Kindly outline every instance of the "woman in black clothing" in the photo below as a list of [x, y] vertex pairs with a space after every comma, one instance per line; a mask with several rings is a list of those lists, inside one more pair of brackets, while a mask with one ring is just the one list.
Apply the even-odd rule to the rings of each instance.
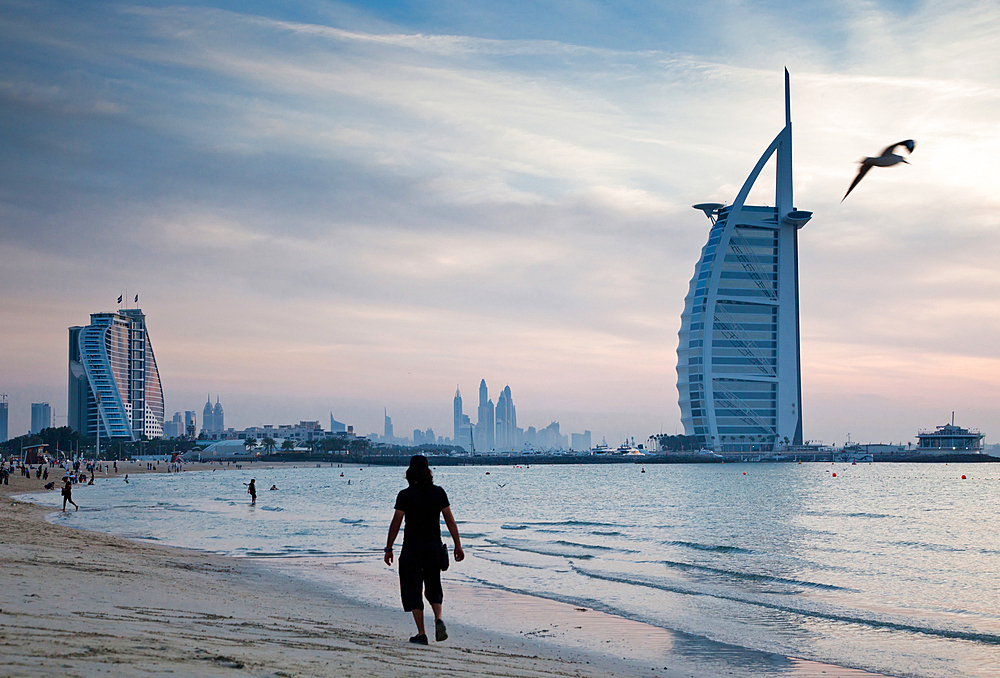
[[454, 543], [454, 560], [459, 563], [464, 557], [458, 530], [444, 489], [433, 484], [433, 477], [426, 458], [422, 455], [412, 456], [406, 476], [409, 486], [397, 495], [395, 513], [390, 524], [384, 556], [385, 563], [391, 566], [393, 559], [393, 545], [405, 517], [405, 525], [402, 549], [399, 560], [399, 577], [404, 610], [412, 612], [418, 633], [409, 642], [424, 644], [428, 642], [425, 631], [422, 598], [426, 597], [435, 615], [435, 639], [440, 642], [448, 637], [442, 614], [443, 593], [440, 580], [442, 543], [440, 529], [440, 518], [442, 514]]

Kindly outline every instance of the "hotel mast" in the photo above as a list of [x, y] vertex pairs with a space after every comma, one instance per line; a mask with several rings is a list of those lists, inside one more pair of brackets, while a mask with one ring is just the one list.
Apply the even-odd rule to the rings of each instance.
[[[708, 241], [703, 248], [686, 297], [679, 336], [677, 372], [680, 410], [686, 435], [696, 436], [704, 446], [724, 452], [771, 451], [784, 444], [802, 444], [801, 390], [797, 246], [797, 232], [811, 217], [811, 213], [794, 209], [792, 181], [792, 131], [790, 111], [789, 76], [785, 70], [785, 101], [786, 123], [759, 160], [732, 204], [704, 203], [695, 206], [712, 221]], [[764, 165], [776, 153], [776, 187], [773, 207], [744, 204]]]

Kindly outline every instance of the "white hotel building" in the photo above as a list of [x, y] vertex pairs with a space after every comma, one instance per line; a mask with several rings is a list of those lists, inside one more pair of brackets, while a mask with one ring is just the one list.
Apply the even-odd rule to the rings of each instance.
[[[786, 444], [802, 444], [802, 434], [797, 247], [797, 232], [809, 219], [812, 213], [795, 210], [792, 187], [792, 136], [788, 76], [785, 71], [786, 124], [764, 152], [731, 205], [712, 203], [696, 205], [712, 223], [686, 297], [679, 337], [677, 369], [679, 400], [685, 434], [696, 436], [705, 447], [724, 452], [769, 451]], [[745, 205], [746, 198], [768, 160], [776, 154], [776, 188], [773, 206]]]

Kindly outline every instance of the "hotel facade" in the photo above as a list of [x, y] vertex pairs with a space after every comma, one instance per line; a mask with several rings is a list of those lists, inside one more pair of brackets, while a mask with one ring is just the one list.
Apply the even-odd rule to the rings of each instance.
[[149, 439], [163, 437], [164, 409], [163, 394], [155, 358], [146, 327], [145, 315], [138, 309], [126, 309], [113, 312], [91, 314], [90, 326], [69, 327], [68, 425], [74, 430], [89, 437], [135, 441], [145, 436]]
[[[694, 206], [705, 213], [711, 223], [708, 240], [702, 250], [685, 301], [679, 337], [677, 367], [679, 402], [685, 434], [697, 437], [703, 446], [721, 452], [770, 451], [802, 443], [801, 385], [797, 245], [798, 230], [811, 218], [811, 213], [794, 208], [792, 180], [792, 134], [788, 75], [785, 71], [786, 124], [760, 158], [731, 205], [705, 203]], [[753, 185], [771, 157], [776, 156], [776, 180], [773, 206], [745, 205]]]

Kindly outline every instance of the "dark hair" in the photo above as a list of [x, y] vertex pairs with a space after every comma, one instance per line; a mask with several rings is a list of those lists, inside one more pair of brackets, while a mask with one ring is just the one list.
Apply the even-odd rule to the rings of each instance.
[[433, 476], [427, 458], [422, 455], [415, 455], [410, 459], [410, 463], [405, 475], [409, 485], [413, 485], [421, 483], [433, 484]]

